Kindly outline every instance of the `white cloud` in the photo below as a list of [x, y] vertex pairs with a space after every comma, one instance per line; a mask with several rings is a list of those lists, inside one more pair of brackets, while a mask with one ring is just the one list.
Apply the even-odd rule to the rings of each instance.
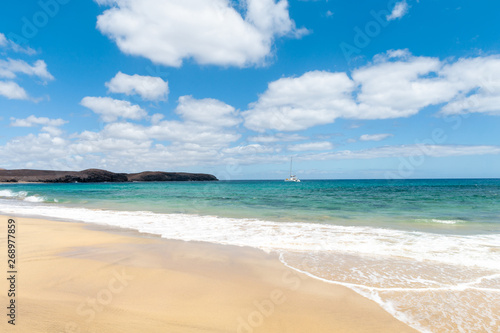
[[3, 47], [11, 50], [15, 52], [24, 53], [30, 55], [36, 54], [36, 51], [28, 47], [24, 48], [12, 41], [6, 38], [6, 36], [2, 33], [0, 33], [0, 47]]
[[235, 4], [226, 0], [95, 0], [102, 5], [113, 6], [98, 17], [97, 28], [104, 34], [116, 42], [122, 52], [147, 58], [158, 64], [180, 67], [184, 59], [193, 59], [200, 64], [210, 64], [226, 66], [244, 66], [262, 64], [271, 53], [273, 42], [276, 38], [288, 34], [302, 35], [306, 30], [297, 30], [288, 13], [288, 2], [284, 0], [246, 0]]
[[364, 159], [387, 158], [391, 158], [417, 156], [441, 157], [462, 156], [487, 155], [500, 154], [500, 146], [482, 145], [423, 145], [414, 145], [386, 146], [356, 151], [346, 150], [342, 151], [317, 154], [311, 154], [300, 158], [307, 160]]
[[60, 128], [51, 126], [43, 126], [41, 130], [44, 132], [48, 133], [53, 136], [56, 137], [62, 135], [63, 131]]
[[13, 139], [9, 141], [4, 145], [0, 147], [0, 158], [7, 160], [13, 166], [35, 167], [40, 169], [47, 168], [64, 168], [65, 164], [60, 162], [65, 160], [71, 153], [68, 149], [68, 141], [62, 138], [53, 136], [49, 133], [41, 133], [37, 135], [31, 134]]
[[380, 141], [393, 136], [392, 134], [375, 134], [371, 135], [369, 134], [365, 134], [360, 137], [360, 141]]
[[[197, 165], [203, 166], [218, 165], [236, 164], [242, 165], [283, 162], [286, 158], [280, 154], [280, 147], [267, 146], [263, 144], [252, 144], [229, 147], [229, 144], [237, 140], [238, 136], [213, 127], [204, 127], [192, 128], [181, 122], [164, 121], [158, 126], [142, 126], [130, 123], [117, 123], [107, 124], [101, 132], [87, 131], [67, 138], [58, 133], [47, 132], [36, 135], [31, 134], [13, 139], [0, 147], [0, 157], [8, 161], [7, 167], [28, 167], [64, 169], [81, 169], [96, 167], [118, 171], [139, 171], [147, 169], [172, 170], [183, 167]], [[500, 154], [500, 146], [480, 145], [433, 145], [415, 144], [399, 146], [387, 146], [355, 151], [345, 150], [343, 151], [301, 154], [301, 160], [347, 160], [408, 157], [413, 156], [446, 157]], [[319, 142], [315, 148], [328, 148], [327, 144]], [[302, 148], [312, 151], [315, 147], [302, 145]]]
[[13, 99], [24, 100], [29, 99], [29, 97], [25, 90], [16, 83], [11, 81], [0, 81], [0, 95], [8, 98], [9, 99]]
[[239, 146], [225, 149], [222, 151], [224, 154], [233, 155], [250, 155], [268, 153], [275, 153], [279, 151], [278, 149], [271, 147], [264, 146], [259, 144], [249, 144], [251, 145]]
[[57, 127], [63, 125], [68, 122], [64, 120], [59, 118], [60, 119], [52, 119], [45, 117], [37, 117], [33, 115], [32, 115], [27, 118], [23, 119], [19, 119], [12, 117], [10, 118], [11, 122], [10, 126], [15, 127], [32, 127], [36, 125], [41, 125], [53, 127]]
[[245, 119], [245, 126], [253, 130], [260, 131], [267, 129], [274, 129], [282, 131], [291, 131], [302, 130], [314, 126], [333, 122], [336, 118], [347, 115], [355, 110], [355, 104], [351, 96], [355, 86], [354, 82], [344, 73], [333, 73], [321, 71], [313, 71], [296, 78], [283, 78], [270, 83], [266, 92], [260, 96], [258, 101], [250, 105], [250, 110], [242, 113]]
[[[108, 124], [100, 134], [105, 138], [109, 138], [144, 141], [149, 140], [168, 141], [175, 145], [195, 145], [200, 148], [219, 149], [227, 146], [231, 143], [238, 140], [242, 136], [234, 131], [234, 127], [241, 122], [234, 108], [218, 100], [212, 99], [203, 99], [197, 100], [190, 96], [181, 96], [175, 112], [180, 115], [181, 121], [171, 120], [166, 120], [162, 121], [163, 115], [159, 114], [154, 115], [150, 126], [144, 126], [136, 124], [124, 122]], [[86, 137], [92, 132], [85, 132]], [[114, 112], [111, 116], [115, 116], [118, 114]]]
[[[385, 57], [390, 59], [395, 58], [408, 58], [412, 56], [408, 49], [395, 49], [397, 50], [392, 49], [390, 50], [389, 50], [385, 53]], [[384, 56], [384, 54], [382, 54], [378, 56]]]
[[315, 142], [305, 143], [288, 146], [288, 150], [291, 151], [316, 151], [329, 150], [333, 149], [333, 144], [330, 142], [324, 141], [322, 142]]
[[9, 157], [9, 166], [20, 167], [32, 167], [52, 169], [82, 169], [93, 167], [122, 171], [136, 171], [153, 168], [162, 170], [175, 168], [202, 164], [209, 165], [229, 163], [231, 157], [245, 155], [247, 164], [256, 160], [255, 155], [270, 154], [280, 150], [262, 145], [251, 145], [228, 148], [242, 137], [235, 129], [241, 121], [238, 111], [233, 107], [215, 99], [196, 99], [190, 96], [182, 96], [175, 111], [181, 120], [163, 120], [164, 116], [158, 113], [152, 116], [150, 125], [141, 125], [123, 120], [119, 122], [113, 122], [120, 118], [139, 120], [147, 116], [146, 112], [139, 107], [128, 102], [107, 97], [84, 97], [80, 103], [98, 114], [106, 121], [111, 123], [105, 125], [103, 129], [97, 132], [89, 131], [67, 135], [58, 127], [67, 122], [61, 119], [52, 119], [45, 117], [30, 116], [24, 119], [10, 118], [12, 127], [27, 127], [40, 126], [42, 132], [37, 135], [31, 134], [13, 139], [0, 147], [0, 158]]
[[6, 60], [0, 60], [0, 77], [11, 79], [16, 78], [16, 73], [22, 73], [31, 76], [35, 76], [45, 80], [45, 81], [49, 81], [55, 78], [48, 72], [46, 63], [42, 60], [37, 60], [32, 66], [22, 60], [14, 60], [10, 58]]
[[463, 97], [458, 100], [448, 103], [442, 110], [442, 114], [448, 115], [453, 114], [457, 114], [473, 112], [478, 112], [487, 113], [493, 115], [500, 115], [500, 95], [487, 95], [475, 94], [469, 97]]
[[[250, 144], [238, 142], [243, 137], [236, 129], [242, 121], [240, 112], [230, 105], [215, 99], [196, 99], [191, 96], [181, 96], [175, 111], [179, 120], [165, 120], [160, 112], [148, 118], [146, 111], [129, 102], [105, 97], [85, 97], [80, 103], [95, 112], [108, 122], [102, 130], [95, 132], [87, 131], [69, 136], [59, 129], [65, 120], [31, 116], [25, 119], [11, 118], [11, 126], [40, 126], [42, 133], [13, 139], [0, 147], [0, 157], [12, 156], [9, 163], [26, 166], [33, 162], [37, 167], [82, 169], [86, 167], [97, 167], [126, 171], [155, 168], [159, 169], [201, 165], [271, 163], [286, 159], [281, 153], [285, 149], [300, 153], [302, 158], [315, 160], [392, 158], [422, 155], [436, 157], [500, 154], [500, 146], [419, 145], [387, 146], [355, 151], [333, 151], [334, 147], [327, 137], [314, 136], [319, 142], [308, 142], [314, 139], [295, 134], [271, 132], [245, 138]], [[382, 119], [409, 116], [430, 105], [443, 105], [442, 113], [484, 112], [498, 115], [496, 100], [500, 94], [500, 57], [494, 56], [442, 61], [434, 58], [412, 56], [407, 50], [392, 50], [375, 58], [373, 63], [349, 73], [334, 73], [315, 70], [298, 77], [283, 78], [270, 83], [267, 90], [243, 113], [246, 126], [262, 132], [268, 129], [291, 131], [333, 122], [336, 118], [359, 119]], [[364, 134], [359, 140], [382, 140], [391, 134]], [[140, 125], [124, 119], [140, 120], [146, 118], [152, 122]], [[2, 84], [0, 80], [0, 94], [2, 94]]]
[[495, 56], [472, 58], [461, 59], [455, 63], [447, 65], [443, 68], [443, 72], [449, 80], [454, 82], [460, 93], [456, 98], [452, 100], [442, 108], [441, 114], [459, 114], [477, 112], [500, 115], [500, 56], [496, 55]]
[[387, 20], [390, 21], [401, 18], [408, 13], [408, 11], [409, 7], [407, 1], [405, 0], [402, 1], [397, 3], [396, 4], [391, 13], [391, 14], [386, 17]]
[[[93, 161], [93, 167], [114, 167], [120, 170], [141, 170], [153, 168], [162, 169], [180, 166], [190, 166], [202, 163], [214, 164], [221, 163], [221, 149], [227, 148], [230, 143], [239, 139], [240, 135], [217, 127], [207, 126], [197, 123], [177, 121], [164, 121], [148, 126], [124, 122], [107, 124], [100, 132], [85, 131], [77, 136], [75, 142], [68, 148], [71, 153], [81, 156], [86, 156], [86, 160]], [[105, 162], [98, 158], [101, 154], [105, 156]]]
[[168, 82], [165, 81], [158, 77], [134, 75], [128, 75], [121, 72], [118, 72], [115, 77], [105, 84], [110, 93], [122, 93], [127, 95], [131, 95], [135, 94], [139, 95], [144, 99], [153, 101], [166, 100], [169, 92]]
[[293, 134], [277, 133], [276, 135], [272, 135], [254, 136], [248, 137], [247, 140], [251, 142], [266, 143], [285, 142], [300, 141], [308, 139], [307, 137], [301, 136], [297, 134]]
[[[54, 78], [47, 69], [46, 63], [42, 60], [37, 60], [31, 65], [23, 60], [7, 58], [8, 59], [0, 59], [0, 79], [7, 79], [10, 81], [0, 81], [0, 96], [3, 96], [9, 99], [28, 100], [30, 99], [35, 101], [37, 100], [30, 97], [23, 87], [13, 81], [17, 78], [18, 74], [23, 74], [41, 79], [44, 84], [48, 81], [54, 80]], [[35, 54], [36, 52], [29, 48], [23, 48], [10, 40], [2, 33], [0, 33], [0, 48], [4, 49], [2, 54], [6, 51], [4, 50], [25, 53], [29, 55]]]
[[371, 119], [382, 119], [402, 117], [406, 117], [417, 114], [424, 107], [445, 102], [455, 96], [457, 92], [452, 83], [436, 75], [434, 77], [428, 75], [438, 73], [442, 66], [440, 59], [425, 57], [407, 57], [393, 61], [387, 60], [355, 70], [352, 74], [353, 80], [359, 84], [360, 90], [357, 97], [360, 112], [358, 118]]
[[42, 126], [41, 131], [44, 132], [49, 133], [51, 136], [56, 137], [60, 136], [63, 132], [59, 127], [68, 122], [62, 119], [52, 119], [45, 117], [37, 117], [32, 115], [27, 118], [23, 119], [19, 119], [12, 117], [10, 118], [11, 122], [10, 127], [25, 127]]
[[159, 113], [157, 113], [151, 116], [151, 122], [152, 124], [156, 124], [160, 122], [164, 117], [164, 115]]
[[101, 133], [91, 132], [83, 132], [78, 141], [69, 147], [69, 151], [73, 154], [85, 155], [88, 154], [107, 153], [110, 157], [115, 156], [117, 157], [122, 156], [122, 158], [133, 153], [147, 153], [151, 146], [152, 142], [151, 140], [136, 140], [124, 138], [108, 136], [105, 132]]
[[406, 50], [391, 50], [374, 58], [375, 62], [352, 71], [351, 78], [345, 73], [338, 73], [314, 71], [306, 73], [298, 77], [285, 78], [269, 83], [268, 88], [259, 98], [257, 102], [251, 103], [248, 111], [243, 112], [246, 127], [261, 132], [268, 129], [287, 131], [303, 130], [314, 126], [332, 123], [338, 118], [353, 119], [386, 119], [412, 116], [428, 106], [448, 103], [443, 108], [441, 113], [446, 114], [474, 112], [483, 112], [491, 114], [499, 114], [500, 84], [500, 56], [495, 56], [460, 59], [454, 62], [444, 61], [434, 58], [413, 56]]
[[146, 129], [149, 137], [163, 141], [171, 141], [177, 143], [193, 143], [203, 147], [219, 148], [228, 146], [232, 142], [237, 141], [241, 136], [241, 135], [230, 130], [225, 130], [215, 127], [198, 123], [171, 121], [163, 121]]
[[[103, 129], [102, 133], [105, 137], [112, 138], [116, 138], [134, 140], [150, 140], [150, 135], [148, 135], [146, 127], [135, 124], [124, 122], [116, 123], [107, 124]], [[86, 135], [87, 135], [92, 132], [87, 132]]]
[[143, 118], [147, 115], [146, 111], [141, 108], [137, 105], [134, 105], [127, 101], [113, 99], [108, 97], [86, 97], [81, 100], [80, 104], [90, 109], [95, 113], [100, 115], [105, 122], [110, 122], [115, 121], [119, 118], [122, 118], [138, 120]]
[[205, 99], [195, 99], [191, 96], [181, 96], [178, 101], [178, 105], [175, 111], [184, 119], [188, 121], [200, 123], [207, 125], [219, 127], [229, 127], [238, 125], [241, 121], [235, 108], [218, 100], [209, 98]]

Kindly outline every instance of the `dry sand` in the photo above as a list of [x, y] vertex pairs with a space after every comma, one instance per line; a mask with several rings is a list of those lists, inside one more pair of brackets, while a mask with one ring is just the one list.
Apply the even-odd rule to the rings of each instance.
[[226, 332], [243, 333], [276, 332], [305, 332], [309, 333], [336, 332], [416, 332], [387, 313], [375, 303], [344, 287], [318, 281], [283, 266], [275, 256], [253, 249], [194, 242], [172, 241], [121, 229], [115, 229], [84, 224], [23, 218], [15, 218], [17, 225], [17, 239], [18, 273], [16, 277], [16, 327], [7, 323], [8, 288], [7, 273], [6, 229], [8, 217], [0, 215], [0, 241], [2, 280], [0, 284], [0, 303], [4, 313], [1, 317], [0, 332], [52, 333], [75, 332], [148, 332]]

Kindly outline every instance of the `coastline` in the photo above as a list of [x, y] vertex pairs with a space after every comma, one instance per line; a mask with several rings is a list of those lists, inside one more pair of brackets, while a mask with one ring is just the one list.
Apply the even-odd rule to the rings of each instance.
[[[229, 332], [412, 332], [416, 331], [394, 318], [378, 305], [345, 287], [325, 283], [285, 267], [276, 256], [253, 248], [170, 240], [125, 229], [71, 222], [61, 222], [21, 217], [15, 219], [17, 224], [18, 268], [18, 286], [16, 330], [31, 332]], [[6, 233], [0, 233], [1, 248], [6, 248]], [[12, 328], [5, 318], [0, 324], [8, 332]], [[7, 304], [8, 300], [5, 293], [0, 293], [0, 303]], [[7, 281], [3, 279], [0, 288], [8, 290]], [[6, 222], [9, 217], [0, 216]]]

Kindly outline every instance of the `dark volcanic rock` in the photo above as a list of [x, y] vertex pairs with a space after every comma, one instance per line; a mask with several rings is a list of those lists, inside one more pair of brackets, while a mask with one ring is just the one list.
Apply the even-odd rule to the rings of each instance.
[[82, 183], [97, 182], [117, 182], [140, 181], [217, 181], [216, 176], [205, 174], [177, 173], [159, 172], [146, 172], [133, 174], [115, 173], [104, 170], [96, 169], [89, 169], [81, 171], [58, 171], [21, 169], [23, 170], [0, 170], [0, 182], [33, 182], [56, 183], [71, 183], [78, 182]]
[[24, 169], [22, 170], [0, 170], [0, 182], [10, 182], [14, 181], [21, 182], [39, 182], [52, 183], [97, 182], [127, 182], [127, 176], [124, 174], [113, 173], [105, 170], [94, 169], [90, 169], [78, 172], [74, 171], [61, 171], [39, 170], [32, 170]]
[[131, 181], [216, 181], [218, 180], [215, 176], [207, 174], [180, 173], [166, 172], [152, 172], [148, 171], [134, 174], [128, 174], [128, 180]]

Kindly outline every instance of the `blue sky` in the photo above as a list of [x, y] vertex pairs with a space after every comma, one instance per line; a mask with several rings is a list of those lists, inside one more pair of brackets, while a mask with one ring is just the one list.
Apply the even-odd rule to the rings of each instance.
[[222, 179], [279, 179], [287, 177], [289, 158], [294, 155], [294, 170], [300, 178], [391, 178], [500, 177], [500, 19], [500, 3], [489, 1], [339, 1], [255, 0], [239, 1], [217, 0], [45, 0], [4, 3], [0, 16], [0, 168], [30, 168], [69, 170], [100, 168], [121, 172], [149, 170], [210, 172]]

